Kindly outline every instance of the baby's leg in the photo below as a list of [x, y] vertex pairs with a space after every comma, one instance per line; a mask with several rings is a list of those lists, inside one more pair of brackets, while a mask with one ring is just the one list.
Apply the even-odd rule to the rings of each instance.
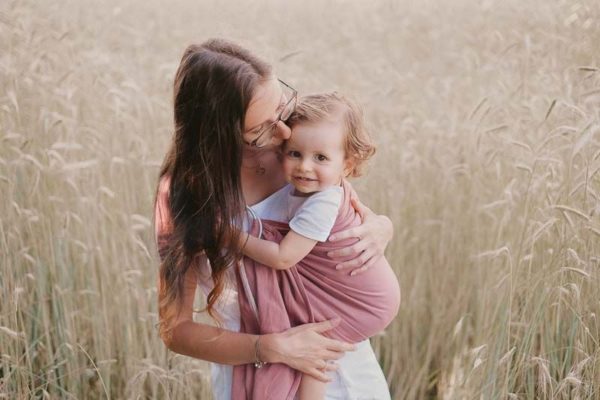
[[298, 393], [298, 400], [321, 400], [325, 398], [326, 387], [327, 383], [318, 380], [308, 375], [304, 374], [303, 373]]

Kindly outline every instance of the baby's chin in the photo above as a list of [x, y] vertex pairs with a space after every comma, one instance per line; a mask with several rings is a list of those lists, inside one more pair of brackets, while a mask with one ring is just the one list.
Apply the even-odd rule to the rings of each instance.
[[297, 187], [292, 184], [292, 186], [294, 186], [293, 195], [299, 197], [307, 197], [317, 192], [314, 191], [311, 191], [309, 192], [304, 189], [298, 189]]

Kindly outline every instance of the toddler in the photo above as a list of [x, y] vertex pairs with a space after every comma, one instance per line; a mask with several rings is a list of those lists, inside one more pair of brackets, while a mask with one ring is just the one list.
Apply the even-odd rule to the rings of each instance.
[[[289, 224], [273, 221], [256, 221], [251, 234], [242, 234], [244, 261], [237, 279], [255, 295], [250, 299], [240, 290], [240, 308], [243, 331], [258, 333], [280, 332], [287, 327], [339, 317], [341, 321], [337, 327], [326, 334], [331, 337], [355, 343], [366, 339], [384, 329], [397, 314], [400, 302], [400, 290], [397, 279], [384, 256], [360, 276], [352, 277], [349, 272], [336, 270], [336, 262], [327, 256], [327, 252], [354, 244], [355, 240], [332, 243], [326, 241], [330, 234], [360, 225], [360, 217], [351, 205], [351, 198], [357, 196], [345, 178], [360, 176], [360, 167], [375, 152], [365, 128], [361, 113], [357, 106], [336, 92], [303, 97], [287, 123], [292, 130], [291, 137], [283, 145], [283, 168], [288, 185], [281, 189], [287, 195]], [[267, 365], [263, 368], [236, 367], [234, 382], [234, 398], [304, 399], [323, 399], [326, 384], [282, 365]], [[254, 236], [262, 233], [264, 239]], [[238, 381], [243, 387], [235, 386]]]

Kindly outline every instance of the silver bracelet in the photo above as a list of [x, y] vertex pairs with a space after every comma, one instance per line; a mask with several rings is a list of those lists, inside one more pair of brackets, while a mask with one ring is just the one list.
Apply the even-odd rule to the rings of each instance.
[[260, 343], [261, 335], [258, 335], [257, 339], [255, 342], [255, 360], [254, 364], [255, 368], [259, 369], [268, 363], [261, 360], [259, 355], [260, 353]]

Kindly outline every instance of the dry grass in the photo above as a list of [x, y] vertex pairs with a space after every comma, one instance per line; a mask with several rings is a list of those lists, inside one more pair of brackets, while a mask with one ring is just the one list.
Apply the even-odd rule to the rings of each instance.
[[599, 2], [488, 1], [362, 3], [358, 1], [241, 4], [177, 1], [167, 5], [159, 0], [118, 2], [8, 0], [0, 5], [0, 291], [0, 398], [35, 397], [94, 398], [208, 398], [210, 391], [206, 364], [167, 353], [157, 336], [155, 279], [157, 268], [150, 217], [157, 170], [171, 133], [170, 95], [172, 77], [184, 46], [215, 35], [236, 39], [272, 61], [279, 75], [305, 93], [335, 88], [351, 95], [364, 104], [379, 150], [366, 178], [356, 183], [366, 203], [395, 220], [396, 232], [388, 251], [404, 292], [400, 316], [384, 335], [372, 340], [396, 399], [594, 399], [600, 396], [599, 314], [600, 252], [600, 10]]

